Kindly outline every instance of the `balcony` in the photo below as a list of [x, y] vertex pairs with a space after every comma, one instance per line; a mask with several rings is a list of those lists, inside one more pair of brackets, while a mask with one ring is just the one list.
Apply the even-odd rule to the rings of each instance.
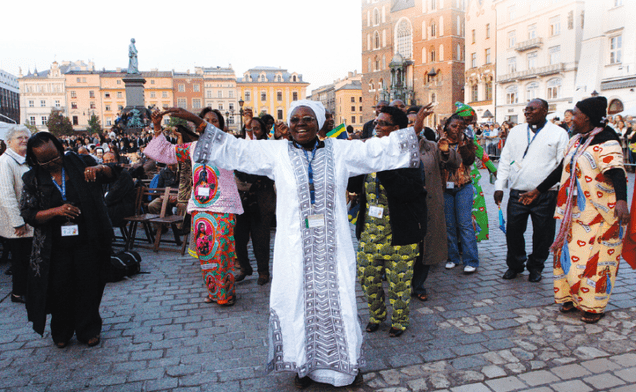
[[520, 42], [516, 45], [514, 49], [519, 52], [521, 52], [532, 49], [536, 48], [540, 48], [543, 44], [543, 40], [540, 36], [536, 38], [531, 39], [521, 42]]
[[537, 68], [532, 68], [524, 71], [520, 71], [512, 73], [502, 75], [497, 78], [497, 83], [506, 83], [523, 80], [537, 78], [537, 77], [553, 75], [565, 71], [565, 63], [557, 63], [546, 66]]

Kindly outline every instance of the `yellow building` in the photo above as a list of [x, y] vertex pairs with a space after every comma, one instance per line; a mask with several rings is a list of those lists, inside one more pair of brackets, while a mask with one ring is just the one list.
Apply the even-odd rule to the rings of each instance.
[[115, 120], [119, 115], [121, 111], [126, 105], [125, 85], [122, 79], [126, 76], [126, 72], [119, 69], [115, 71], [107, 71], [101, 72], [101, 86], [102, 110], [103, 116], [101, 124], [103, 128], [110, 128], [115, 124]]
[[145, 106], [154, 106], [158, 108], [169, 107], [174, 107], [173, 82], [173, 76], [171, 71], [160, 71], [154, 69], [149, 72], [142, 72], [141, 75], [147, 80], [144, 86], [145, 94]]
[[88, 121], [93, 114], [98, 116], [102, 120], [102, 109], [100, 89], [100, 73], [96, 71], [71, 71], [65, 74], [66, 96], [66, 101], [68, 104], [68, 116], [73, 126], [73, 130], [85, 130], [88, 126]]
[[309, 83], [303, 81], [301, 75], [295, 72], [291, 73], [284, 69], [272, 67], [258, 67], [247, 70], [242, 77], [237, 79], [237, 88], [239, 97], [244, 100], [244, 109], [248, 108], [253, 110], [255, 116], [263, 113], [267, 113], [271, 115], [277, 120], [286, 120], [288, 107], [292, 101], [305, 99], [306, 95], [306, 89]]
[[349, 72], [348, 77], [334, 81], [335, 101], [335, 126], [339, 125], [343, 123], [353, 126], [354, 130], [361, 130], [364, 124], [363, 119], [362, 87], [361, 82], [362, 75], [355, 72]]

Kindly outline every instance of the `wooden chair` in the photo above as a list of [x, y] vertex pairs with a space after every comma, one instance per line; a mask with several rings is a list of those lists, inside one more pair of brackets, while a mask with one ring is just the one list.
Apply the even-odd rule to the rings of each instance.
[[[140, 186], [136, 195], [135, 208], [136, 215], [124, 219], [129, 227], [127, 231], [127, 240], [125, 250], [131, 250], [134, 246], [134, 242], [138, 240], [146, 241], [150, 244], [154, 243], [155, 240], [150, 222], [151, 219], [158, 218], [159, 214], [153, 214], [147, 213], [143, 206], [147, 205], [146, 201], [148, 197], [158, 197], [162, 192], [166, 192], [164, 188], [148, 188], [144, 186]], [[136, 236], [138, 225], [141, 224], [146, 235], [146, 239], [138, 239]]]
[[153, 249], [156, 253], [160, 250], [160, 244], [162, 240], [163, 228], [167, 226], [172, 229], [174, 240], [170, 240], [163, 238], [164, 242], [173, 243], [181, 247], [180, 249], [170, 248], [161, 248], [163, 250], [180, 251], [183, 256], [185, 250], [185, 246], [182, 246], [181, 231], [177, 225], [184, 222], [185, 214], [186, 214], [184, 210], [183, 214], [170, 215], [166, 215], [167, 209], [168, 209], [170, 196], [178, 196], [178, 189], [173, 189], [167, 186], [163, 195], [163, 199], [160, 216], [149, 220], [149, 222], [153, 224], [157, 227]]

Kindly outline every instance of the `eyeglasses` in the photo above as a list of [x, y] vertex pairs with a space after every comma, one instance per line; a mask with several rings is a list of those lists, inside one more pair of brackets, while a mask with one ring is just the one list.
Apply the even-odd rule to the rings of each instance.
[[54, 162], [58, 161], [62, 159], [61, 155], [58, 155], [58, 156], [48, 161], [44, 162], [37, 161], [37, 163], [41, 166], [46, 166]]
[[532, 112], [540, 110], [540, 108], [531, 107], [527, 107], [523, 109], [523, 112]]
[[310, 116], [305, 116], [301, 118], [297, 117], [293, 117], [289, 120], [292, 124], [296, 124], [300, 122], [302, 119], [303, 123], [307, 124], [312, 122], [315, 121], [315, 118]]
[[374, 120], [373, 125], [375, 126], [386, 127], [395, 126], [395, 124], [388, 123], [382, 120]]

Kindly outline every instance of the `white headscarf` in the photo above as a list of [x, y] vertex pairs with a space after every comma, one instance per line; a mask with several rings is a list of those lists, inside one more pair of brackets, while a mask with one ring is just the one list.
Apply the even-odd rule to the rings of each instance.
[[290, 106], [288, 111], [287, 122], [289, 125], [293, 111], [298, 107], [304, 106], [310, 108], [314, 113], [316, 117], [318, 124], [318, 131], [322, 128], [326, 120], [325, 109], [322, 103], [318, 101], [306, 100], [301, 100], [297, 101], [293, 101]]

